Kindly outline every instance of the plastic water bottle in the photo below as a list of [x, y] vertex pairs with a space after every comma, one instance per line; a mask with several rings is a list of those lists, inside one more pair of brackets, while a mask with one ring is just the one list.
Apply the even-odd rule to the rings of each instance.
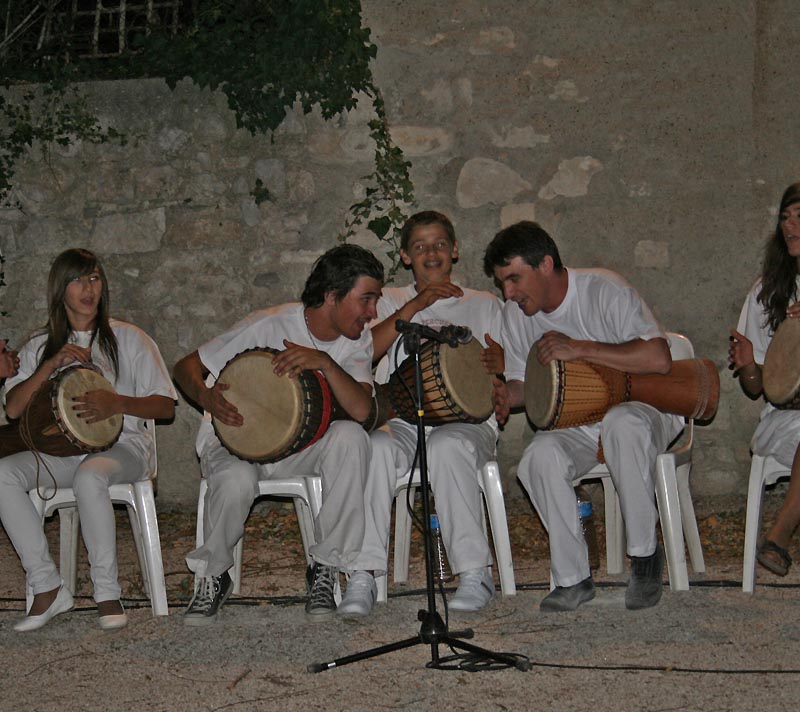
[[595, 571], [599, 569], [599, 554], [597, 534], [593, 514], [593, 508], [592, 503], [588, 496], [580, 487], [576, 489], [578, 511], [581, 521], [585, 540], [587, 544], [589, 565], [591, 571]]
[[441, 531], [438, 516], [437, 514], [430, 514], [430, 528], [432, 540], [433, 550], [434, 574], [439, 581], [443, 583], [453, 581], [454, 577], [451, 573], [445, 550]]

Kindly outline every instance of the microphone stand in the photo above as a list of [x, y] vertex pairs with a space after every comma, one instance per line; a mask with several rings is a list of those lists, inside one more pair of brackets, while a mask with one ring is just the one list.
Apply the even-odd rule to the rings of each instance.
[[406, 353], [414, 356], [415, 399], [421, 493], [423, 512], [423, 537], [425, 558], [427, 610], [420, 610], [417, 617], [421, 624], [419, 633], [415, 636], [326, 662], [309, 664], [306, 671], [316, 673], [418, 645], [430, 645], [431, 659], [426, 667], [438, 669], [460, 669], [451, 665], [445, 665], [439, 654], [439, 644], [466, 651], [486, 661], [491, 661], [526, 672], [532, 666], [526, 657], [512, 654], [493, 652], [464, 641], [474, 637], [473, 629], [451, 632], [436, 609], [432, 538], [430, 530], [430, 488], [427, 467], [426, 438], [424, 420], [424, 393], [420, 352], [421, 333], [424, 326], [408, 324], [403, 334]]

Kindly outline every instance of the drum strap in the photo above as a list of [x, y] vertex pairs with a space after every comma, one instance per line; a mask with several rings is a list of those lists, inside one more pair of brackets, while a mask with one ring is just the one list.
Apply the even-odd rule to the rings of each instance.
[[[20, 435], [23, 441], [34, 457], [36, 461], [36, 488], [37, 494], [42, 500], [47, 501], [54, 498], [58, 488], [56, 480], [52, 472], [42, 457], [41, 453], [35, 445], [30, 423], [30, 408], [31, 402], [30, 399], [23, 413], [20, 422]], [[52, 482], [52, 494], [46, 498], [40, 488], [40, 479], [41, 467], [44, 467]]]

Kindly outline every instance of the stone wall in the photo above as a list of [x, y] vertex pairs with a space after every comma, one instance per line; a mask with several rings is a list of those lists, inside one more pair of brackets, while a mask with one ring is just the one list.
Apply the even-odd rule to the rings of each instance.
[[[636, 285], [668, 329], [688, 334], [698, 351], [719, 365], [723, 392], [717, 419], [699, 430], [693, 481], [696, 493], [744, 492], [749, 458], [747, 443], [760, 407], [743, 396], [725, 368], [727, 336], [758, 267], [762, 241], [775, 224], [775, 205], [785, 185], [798, 179], [797, 75], [792, 51], [800, 37], [795, 4], [787, 1], [530, 3], [511, 0], [452, 2], [363, 0], [364, 18], [379, 49], [375, 69], [397, 140], [412, 161], [419, 208], [441, 209], [453, 218], [461, 244], [459, 280], [479, 288], [493, 288], [479, 267], [484, 246], [500, 227], [522, 218], [538, 219], [556, 238], [568, 266], [604, 266], [620, 271]], [[0, 294], [7, 312], [2, 331], [15, 345], [45, 317], [45, 279], [50, 259], [67, 246], [83, 245], [100, 253], [110, 276], [113, 313], [143, 327], [157, 340], [169, 365], [253, 309], [297, 298], [312, 261], [335, 242], [349, 205], [364, 193], [359, 178], [372, 170], [368, 104], [333, 122], [292, 110], [272, 140], [239, 131], [223, 97], [183, 83], [172, 93], [161, 80], [87, 84], [92, 106], [104, 122], [129, 135], [126, 147], [78, 145], [44, 154], [35, 146], [16, 176], [15, 207], [0, 210], [0, 240], [8, 285]], [[194, 506], [198, 469], [192, 446], [199, 414], [182, 401], [174, 425], [159, 427], [160, 504]], [[509, 483], [528, 427], [519, 415], [502, 435], [501, 457]], [[257, 206], [249, 191], [260, 177], [273, 197]], [[377, 242], [365, 233], [357, 241], [377, 249]]]

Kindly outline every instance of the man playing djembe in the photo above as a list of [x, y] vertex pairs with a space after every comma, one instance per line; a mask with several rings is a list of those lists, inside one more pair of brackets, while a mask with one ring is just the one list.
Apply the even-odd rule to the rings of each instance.
[[[308, 572], [309, 596], [305, 612], [314, 620], [324, 620], [336, 611], [333, 591], [339, 570], [351, 570], [362, 540], [364, 528], [363, 494], [369, 461], [370, 447], [368, 435], [359, 423], [367, 419], [372, 404], [372, 336], [366, 324], [376, 316], [376, 302], [380, 296], [384, 273], [381, 263], [368, 250], [352, 245], [343, 245], [330, 250], [316, 261], [302, 295], [302, 301], [255, 312], [181, 360], [174, 368], [174, 377], [187, 396], [207, 411], [197, 437], [197, 450], [208, 486], [205, 503], [204, 543], [186, 556], [188, 566], [198, 578], [195, 594], [183, 617], [186, 624], [203, 624], [212, 622], [234, 586], [227, 571], [233, 564], [233, 549], [244, 533], [244, 524], [258, 490], [258, 479], [283, 476], [318, 474], [322, 479], [323, 502], [315, 524], [316, 542], [308, 551], [315, 562]], [[336, 420], [318, 441], [276, 463], [256, 464], [231, 454], [212, 429], [211, 416], [228, 427], [251, 426], [225, 395], [229, 385], [216, 380], [229, 361], [248, 349], [267, 347], [278, 351], [271, 365], [278, 378], [297, 378], [301, 371], [312, 369], [322, 372], [335, 399], [353, 420]], [[205, 383], [209, 374], [214, 378], [210, 386]]]
[[[568, 269], [563, 266], [555, 242], [537, 223], [524, 221], [501, 230], [485, 250], [484, 270], [501, 284], [506, 301], [501, 334], [506, 356], [506, 383], [495, 382], [495, 412], [501, 424], [507, 419], [510, 409], [523, 406], [526, 363], [529, 356], [542, 362], [580, 360], [632, 373], [668, 373], [672, 360], [665, 334], [637, 292], [621, 276], [604, 269]], [[656, 458], [680, 432], [681, 422], [676, 416], [666, 415], [645, 403], [629, 402], [613, 406], [599, 423], [536, 433], [521, 458], [518, 474], [550, 536], [551, 572], [556, 587], [540, 603], [541, 611], [570, 611], [596, 596], [572, 482], [598, 463], [599, 442], [619, 497], [626, 530], [627, 549], [631, 560], [631, 576], [626, 593], [626, 608], [639, 609], [656, 605], [662, 594], [663, 553], [656, 539], [657, 513], [653, 478]]]

